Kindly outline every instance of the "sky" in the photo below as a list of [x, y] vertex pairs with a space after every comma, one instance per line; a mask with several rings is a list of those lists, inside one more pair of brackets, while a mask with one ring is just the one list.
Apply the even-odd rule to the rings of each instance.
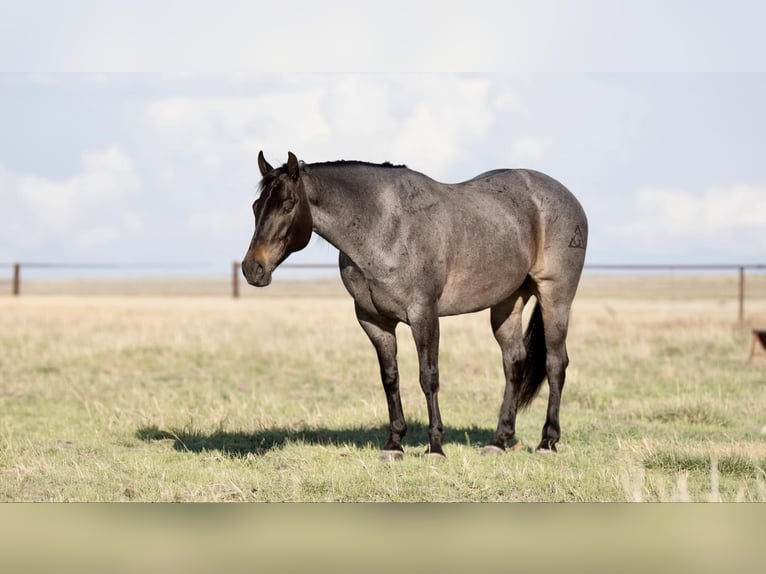
[[[0, 4], [0, 262], [113, 262], [227, 268], [245, 253], [253, 231], [251, 204], [257, 195], [259, 149], [273, 165], [284, 163], [290, 150], [307, 163], [339, 159], [403, 163], [442, 182], [457, 182], [497, 167], [522, 167], [540, 170], [561, 181], [580, 199], [590, 220], [588, 263], [766, 263], [766, 87], [759, 27], [766, 12], [757, 2], [733, 2], [711, 8], [697, 2], [458, 2], [451, 8], [436, 2], [295, 2], [281, 9], [264, 2], [33, 2]], [[307, 249], [290, 257], [289, 262], [336, 262], [335, 249], [315, 237]]]

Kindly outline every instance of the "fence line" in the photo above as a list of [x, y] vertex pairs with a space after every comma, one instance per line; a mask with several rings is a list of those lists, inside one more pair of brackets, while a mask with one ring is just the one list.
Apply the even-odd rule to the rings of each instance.
[[[744, 320], [745, 284], [747, 270], [766, 270], [766, 264], [585, 264], [585, 270], [623, 271], [673, 271], [677, 270], [690, 271], [736, 271], [738, 275], [738, 319], [741, 324]], [[142, 270], [151, 269], [159, 270], [180, 269], [188, 269], [192, 267], [201, 267], [201, 265], [180, 264], [176, 265], [168, 264], [140, 263], [133, 264], [127, 263], [64, 263], [42, 262], [0, 263], [0, 267], [12, 267], [13, 271], [12, 286], [12, 294], [18, 297], [21, 293], [21, 267], [44, 269], [124, 269]], [[288, 269], [337, 269], [337, 263], [285, 263], [280, 267]], [[240, 292], [241, 264], [235, 260], [232, 264], [231, 280], [232, 284], [232, 298], [239, 298]]]

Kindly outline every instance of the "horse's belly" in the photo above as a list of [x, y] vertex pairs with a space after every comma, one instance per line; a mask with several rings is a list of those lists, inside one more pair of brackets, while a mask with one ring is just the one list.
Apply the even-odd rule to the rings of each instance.
[[534, 228], [531, 221], [521, 224], [512, 217], [502, 204], [489, 204], [478, 216], [470, 217], [471, 212], [464, 213], [453, 225], [453, 233], [448, 242], [445, 279], [438, 307], [441, 315], [451, 315], [475, 311], [491, 307], [511, 296], [524, 284], [535, 257]]
[[491, 307], [511, 296], [523, 285], [527, 277], [527, 269], [507, 270], [502, 270], [496, 268], [487, 270], [463, 270], [458, 274], [450, 274], [438, 302], [438, 311], [440, 316], [461, 314], [477, 311]]

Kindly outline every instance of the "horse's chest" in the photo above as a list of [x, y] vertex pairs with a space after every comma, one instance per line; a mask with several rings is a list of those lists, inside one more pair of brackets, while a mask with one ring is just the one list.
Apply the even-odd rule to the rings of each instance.
[[401, 321], [406, 320], [407, 310], [407, 305], [401, 293], [384, 285], [379, 285], [372, 284], [369, 289], [370, 297], [372, 303], [377, 312], [385, 316], [397, 319]]
[[357, 305], [369, 314], [384, 316], [402, 321], [406, 320], [406, 312], [409, 289], [404, 286], [401, 281], [393, 278], [368, 276], [354, 264], [341, 267], [341, 277], [345, 287]]

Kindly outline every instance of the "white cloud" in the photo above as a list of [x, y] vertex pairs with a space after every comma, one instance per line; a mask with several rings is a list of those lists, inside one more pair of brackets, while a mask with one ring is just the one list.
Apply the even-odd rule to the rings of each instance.
[[199, 159], [207, 167], [217, 168], [227, 161], [241, 161], [244, 156], [254, 158], [260, 148], [270, 143], [279, 143], [283, 148], [287, 143], [282, 141], [289, 138], [292, 146], [299, 146], [326, 133], [328, 129], [319, 110], [319, 93], [314, 90], [302, 92], [281, 92], [252, 97], [220, 98], [174, 98], [155, 101], [148, 106], [147, 115], [151, 126], [162, 139], [164, 145], [174, 153]]
[[90, 248], [114, 241], [119, 235], [118, 227], [108, 220], [140, 187], [140, 181], [132, 161], [118, 146], [111, 146], [103, 150], [83, 153], [81, 172], [65, 179], [54, 179], [28, 174], [17, 174], [0, 166], [0, 197], [6, 208], [0, 211], [0, 241], [5, 244], [4, 251], [13, 257], [23, 255], [25, 247], [31, 245], [45, 246], [51, 253], [60, 253], [71, 247]]
[[755, 230], [766, 231], [766, 188], [746, 185], [735, 185], [728, 188], [712, 188], [700, 194], [694, 194], [689, 191], [646, 187], [639, 190], [636, 199], [642, 222], [652, 220], [665, 234], [681, 236], [704, 236], [731, 230]]
[[486, 142], [496, 111], [488, 97], [489, 79], [455, 75], [415, 75], [395, 76], [330, 74], [322, 75], [283, 77], [270, 92], [250, 97], [196, 98], [173, 98], [154, 101], [147, 108], [146, 116], [150, 128], [165, 148], [200, 165], [219, 168], [227, 164], [253, 164], [257, 152], [262, 148], [273, 165], [283, 162], [289, 149], [307, 162], [340, 159], [405, 162], [426, 173], [441, 176], [473, 146]]
[[[390, 118], [394, 123], [394, 152], [409, 163], [422, 162], [422, 170], [430, 170], [436, 174], [444, 173], [450, 165], [457, 161], [488, 134], [494, 120], [493, 111], [488, 98], [489, 82], [483, 78], [446, 77], [430, 76], [415, 83], [411, 112], [405, 114], [397, 124], [395, 117]], [[401, 80], [406, 82], [408, 77]]]
[[5, 175], [9, 181], [7, 189], [10, 194], [14, 195], [35, 214], [37, 219], [49, 229], [56, 231], [69, 228], [90, 209], [109, 202], [124, 194], [133, 192], [138, 189], [139, 182], [131, 161], [119, 148], [113, 146], [99, 152], [88, 152], [83, 155], [82, 172], [62, 181], [30, 175]]
[[766, 246], [766, 187], [747, 185], [734, 185], [724, 188], [711, 188], [703, 192], [697, 193], [682, 189], [666, 189], [648, 186], [639, 189], [634, 198], [634, 208], [631, 221], [614, 232], [629, 239], [634, 247], [654, 249], [662, 245], [669, 251], [684, 251], [700, 254], [724, 255], [731, 258], [754, 256], [761, 256]]

